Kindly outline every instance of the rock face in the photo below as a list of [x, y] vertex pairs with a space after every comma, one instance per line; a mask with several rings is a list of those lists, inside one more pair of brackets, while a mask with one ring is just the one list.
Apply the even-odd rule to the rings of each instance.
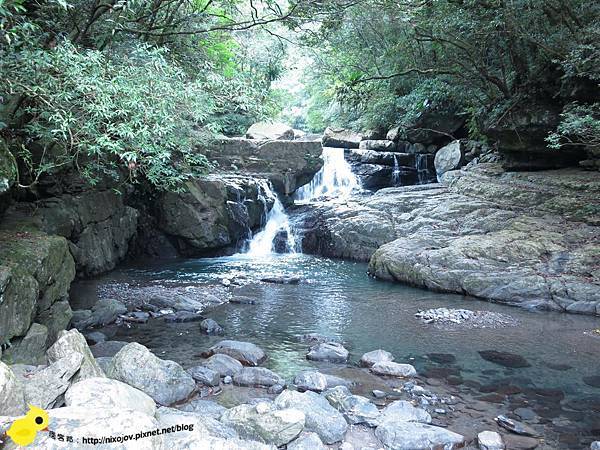
[[135, 410], [141, 412], [153, 417], [156, 411], [156, 407], [153, 399], [141, 391], [126, 384], [116, 380], [105, 378], [88, 378], [72, 385], [65, 394], [65, 402], [67, 406], [84, 406]]
[[434, 448], [442, 448], [446, 450], [451, 450], [461, 448], [464, 444], [464, 437], [458, 434], [440, 427], [414, 422], [407, 422], [395, 420], [385, 420], [376, 429], [375, 434], [387, 448], [398, 450], [428, 450]]
[[369, 273], [378, 278], [406, 283], [438, 291], [459, 293], [512, 305], [587, 314], [600, 314], [600, 274], [593, 264], [600, 253], [599, 215], [600, 207], [600, 173], [570, 169], [542, 172], [507, 173], [496, 163], [469, 164], [461, 170], [444, 173], [441, 184], [384, 189], [369, 197], [359, 198], [335, 205], [320, 205], [308, 217], [309, 224], [303, 242], [312, 243], [304, 249], [330, 256], [369, 261]]
[[18, 416], [23, 415], [26, 410], [26, 406], [23, 387], [11, 369], [4, 363], [0, 362], [0, 409], [3, 415]]
[[231, 357], [237, 360], [247, 366], [257, 366], [266, 360], [266, 355], [262, 349], [254, 344], [248, 342], [244, 342], [229, 340], [225, 340], [218, 343], [209, 349], [208, 353], [212, 355], [217, 354], [223, 354]]
[[241, 437], [258, 440], [262, 442], [275, 445], [279, 447], [288, 443], [297, 437], [303, 430], [305, 423], [305, 417], [304, 413], [296, 409], [287, 408], [278, 410], [265, 403], [260, 403], [256, 405], [240, 405], [229, 410], [224, 413], [221, 418], [221, 422], [234, 428], [239, 433]]
[[216, 141], [207, 148], [201, 149], [211, 161], [216, 161], [221, 170], [237, 173], [251, 180], [258, 177], [270, 181], [277, 192], [283, 195], [290, 195], [299, 187], [311, 181], [313, 177], [323, 165], [321, 158], [322, 151], [321, 142], [307, 138], [291, 141], [272, 140], [268, 141], [258, 141], [245, 139], [233, 138]]
[[162, 360], [155, 356], [145, 347], [136, 343], [130, 343], [121, 349], [113, 358], [107, 375], [111, 378], [121, 381], [140, 390], [148, 395], [158, 403], [162, 405], [168, 405], [187, 398], [195, 388], [195, 383], [192, 377], [178, 364], [172, 361]]
[[328, 127], [325, 131], [322, 140], [322, 144], [324, 147], [353, 148], [358, 148], [362, 139], [362, 135], [346, 129], [336, 129]]
[[312, 431], [318, 434], [322, 441], [327, 444], [332, 444], [342, 440], [348, 426], [343, 416], [338, 411], [333, 408], [325, 398], [313, 392], [309, 391], [302, 393], [285, 389], [275, 400], [275, 405], [280, 409], [293, 408], [302, 411], [305, 415], [305, 426], [307, 431]]
[[247, 139], [264, 140], [293, 140], [295, 136], [294, 130], [290, 127], [281, 123], [276, 123], [260, 122], [254, 124], [247, 130], [246, 135]]

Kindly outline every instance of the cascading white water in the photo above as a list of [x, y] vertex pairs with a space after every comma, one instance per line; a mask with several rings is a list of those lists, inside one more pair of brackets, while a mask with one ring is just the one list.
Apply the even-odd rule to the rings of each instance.
[[248, 244], [246, 253], [250, 256], [264, 256], [273, 253], [274, 241], [278, 234], [286, 238], [285, 247], [288, 253], [295, 253], [296, 244], [289, 220], [282, 203], [272, 189], [269, 183], [265, 182], [260, 184], [264, 193], [263, 198], [263, 202], [265, 205], [265, 212], [267, 209], [266, 205], [268, 202], [267, 198], [273, 201], [273, 206], [266, 214], [266, 223], [264, 228], [252, 238]]
[[392, 175], [392, 180], [393, 186], [397, 186], [402, 184], [400, 167], [399, 164], [398, 159], [396, 155], [394, 155], [394, 165]]
[[344, 159], [344, 148], [338, 148], [324, 147], [322, 155], [324, 165], [309, 184], [301, 187], [295, 194], [295, 200], [298, 202], [305, 202], [313, 200], [323, 196], [341, 198], [346, 197], [355, 190], [360, 188], [360, 184], [358, 178], [352, 171], [350, 164]]

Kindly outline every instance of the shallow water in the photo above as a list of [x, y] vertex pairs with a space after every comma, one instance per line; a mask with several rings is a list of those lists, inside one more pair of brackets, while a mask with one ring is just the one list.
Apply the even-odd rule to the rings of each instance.
[[[401, 285], [374, 280], [366, 276], [366, 264], [332, 260], [300, 254], [296, 255], [276, 255], [254, 258], [243, 255], [219, 258], [169, 261], [149, 265], [125, 268], [93, 281], [83, 282], [75, 290], [78, 304], [89, 302], [94, 291], [115, 282], [134, 285], [213, 286], [218, 295], [230, 298], [241, 295], [255, 299], [256, 305], [225, 304], [206, 311], [205, 315], [218, 321], [226, 330], [225, 338], [252, 341], [264, 348], [269, 357], [266, 365], [289, 379], [300, 369], [312, 365], [305, 359], [306, 345], [298, 343], [297, 335], [314, 332], [333, 336], [345, 342], [353, 361], [357, 361], [364, 352], [379, 348], [392, 352], [398, 362], [412, 362], [421, 373], [437, 378], [440, 368], [449, 368], [455, 383], [471, 380], [484, 385], [508, 383], [527, 389], [558, 389], [566, 394], [563, 404], [580, 397], [600, 398], [600, 389], [584, 383], [583, 378], [600, 375], [600, 339], [589, 332], [600, 327], [600, 318], [547, 312], [534, 312], [453, 295], [435, 293]], [[137, 341], [152, 349], [159, 356], [177, 361], [187, 368], [201, 361], [200, 353], [222, 337], [209, 337], [200, 333], [198, 323], [165, 323], [161, 318], [152, 320], [147, 324], [109, 328], [116, 340]], [[466, 326], [441, 327], [423, 323], [413, 316], [419, 309], [446, 307], [501, 312], [515, 319], [516, 325], [503, 328], [470, 328]], [[484, 360], [477, 351], [498, 350], [519, 354], [528, 360], [530, 367], [512, 369]], [[259, 278], [275, 274], [300, 276], [302, 280], [299, 285], [280, 285], [261, 283]], [[425, 357], [429, 353], [447, 353], [455, 356], [455, 362], [440, 366]], [[225, 276], [241, 282], [242, 286], [222, 287], [219, 282]], [[600, 412], [588, 411], [597, 418], [587, 426], [589, 433], [600, 433], [595, 424]]]

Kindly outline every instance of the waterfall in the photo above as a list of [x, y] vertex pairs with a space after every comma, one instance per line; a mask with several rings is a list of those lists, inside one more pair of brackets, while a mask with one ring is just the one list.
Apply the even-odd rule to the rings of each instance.
[[394, 157], [394, 165], [392, 175], [392, 184], [393, 186], [397, 186], [402, 184], [401, 173], [397, 155], [394, 154], [393, 159]]
[[338, 148], [324, 147], [322, 155], [324, 165], [309, 184], [301, 187], [295, 194], [295, 200], [302, 202], [311, 201], [323, 196], [332, 197], [346, 197], [351, 194], [353, 190], [360, 188], [360, 184], [358, 179], [352, 171], [350, 164], [344, 159], [344, 148]]
[[426, 184], [429, 180], [428, 157], [428, 155], [424, 154], [416, 154], [416, 167], [418, 180], [418, 184]]
[[[261, 193], [259, 197], [265, 206], [266, 223], [263, 229], [253, 237], [248, 244], [246, 254], [253, 256], [264, 256], [273, 253], [274, 247], [278, 247], [282, 250], [277, 253], [295, 253], [296, 244], [290, 224], [289, 219], [281, 202], [273, 190], [268, 182], [262, 182], [261, 187], [264, 195]], [[271, 209], [267, 210], [268, 199], [273, 200], [273, 205]]]

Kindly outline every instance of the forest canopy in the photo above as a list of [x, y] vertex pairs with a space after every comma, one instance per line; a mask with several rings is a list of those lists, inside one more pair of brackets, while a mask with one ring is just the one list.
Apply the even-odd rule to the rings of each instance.
[[[191, 176], [211, 170], [211, 164], [203, 157], [198, 145], [217, 136], [243, 134], [251, 123], [268, 118], [283, 118], [308, 131], [319, 132], [331, 124], [362, 130], [410, 129], [429, 111], [445, 117], [460, 117], [469, 137], [486, 140], [499, 123], [518, 112], [548, 111], [557, 119], [548, 121], [546, 144], [557, 149], [580, 145], [598, 146], [599, 114], [600, 4], [581, 0], [399, 0], [252, 1], [242, 0], [0, 0], [0, 66], [1, 90], [0, 132], [22, 164], [20, 185], [35, 184], [40, 175], [73, 164], [92, 183], [127, 168], [132, 179], [145, 180], [162, 189], [172, 189]], [[292, 96], [285, 82], [300, 77], [302, 89]]]

